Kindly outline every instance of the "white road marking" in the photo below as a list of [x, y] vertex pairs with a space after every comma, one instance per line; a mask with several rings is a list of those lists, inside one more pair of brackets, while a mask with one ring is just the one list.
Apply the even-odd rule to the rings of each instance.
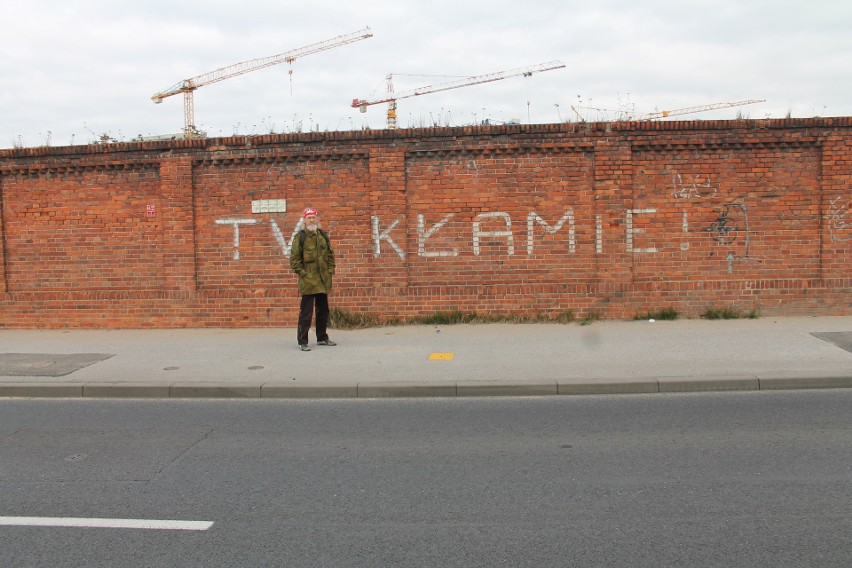
[[107, 528], [171, 530], [205, 531], [215, 523], [206, 521], [160, 520], [131, 519], [90, 518], [56, 517], [22, 517], [0, 516], [0, 526], [24, 526], [57, 527]]

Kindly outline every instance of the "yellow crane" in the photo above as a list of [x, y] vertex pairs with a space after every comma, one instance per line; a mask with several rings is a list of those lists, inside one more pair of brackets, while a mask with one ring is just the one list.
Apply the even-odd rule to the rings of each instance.
[[388, 103], [387, 116], [387, 129], [396, 129], [396, 100], [411, 97], [478, 84], [496, 81], [517, 76], [529, 76], [536, 72], [546, 71], [565, 67], [565, 64], [557, 60], [529, 67], [515, 69], [468, 77], [458, 80], [422, 87], [409, 91], [397, 94], [394, 93], [392, 79], [393, 74], [387, 75], [387, 96], [375, 100], [353, 99], [351, 106], [355, 108], [360, 108], [361, 112], [366, 112], [366, 107], [375, 104]]
[[654, 120], [674, 116], [703, 112], [716, 109], [733, 107], [765, 102], [765, 100], [760, 100], [750, 99], [741, 101], [716, 103], [691, 107], [660, 111], [628, 117], [626, 121], [637, 121]]
[[207, 73], [183, 80], [162, 91], [154, 94], [151, 98], [153, 102], [159, 104], [166, 98], [180, 93], [184, 94], [184, 138], [191, 138], [198, 137], [199, 133], [195, 125], [193, 94], [195, 90], [203, 86], [282, 63], [292, 63], [295, 59], [372, 37], [372, 31], [368, 28], [272, 56], [250, 60], [223, 67]]

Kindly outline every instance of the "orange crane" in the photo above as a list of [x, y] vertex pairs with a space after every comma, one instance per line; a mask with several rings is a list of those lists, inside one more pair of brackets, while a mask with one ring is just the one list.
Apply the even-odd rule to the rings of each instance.
[[758, 100], [750, 99], [741, 101], [716, 103], [705, 105], [670, 110], [666, 110], [629, 117], [625, 120], [632, 121], [654, 120], [656, 119], [687, 114], [696, 113], [722, 108], [727, 108], [765, 102], [765, 100]]
[[366, 107], [375, 104], [388, 103], [387, 116], [387, 129], [396, 129], [396, 100], [411, 97], [483, 83], [491, 82], [517, 76], [529, 76], [536, 72], [546, 71], [565, 67], [565, 64], [557, 60], [528, 67], [496, 72], [484, 75], [472, 76], [462, 79], [419, 88], [394, 95], [391, 73], [387, 77], [387, 97], [373, 100], [367, 100], [355, 98], [350, 105], [354, 108], [360, 108], [361, 112], [366, 112]]
[[193, 95], [194, 91], [200, 87], [285, 62], [292, 63], [295, 59], [368, 38], [373, 35], [369, 27], [350, 34], [344, 35], [272, 56], [241, 62], [181, 81], [164, 90], [154, 94], [151, 98], [153, 102], [159, 104], [166, 98], [180, 93], [184, 93], [184, 138], [192, 138], [200, 136], [195, 125]]

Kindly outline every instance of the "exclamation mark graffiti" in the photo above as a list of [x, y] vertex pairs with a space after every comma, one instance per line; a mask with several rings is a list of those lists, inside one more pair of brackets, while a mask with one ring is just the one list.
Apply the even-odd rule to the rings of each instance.
[[603, 251], [602, 230], [602, 222], [601, 215], [599, 214], [595, 216], [595, 221], [596, 225], [595, 229], [596, 243], [596, 253], [600, 255]]

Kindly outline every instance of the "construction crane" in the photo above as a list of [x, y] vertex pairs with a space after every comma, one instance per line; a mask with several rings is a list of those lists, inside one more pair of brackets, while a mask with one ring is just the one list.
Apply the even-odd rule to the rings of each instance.
[[637, 121], [654, 120], [667, 117], [695, 113], [703, 112], [716, 109], [734, 107], [765, 102], [765, 100], [758, 100], [751, 99], [742, 101], [717, 103], [671, 110], [665, 110], [630, 117], [625, 120], [632, 121]]
[[184, 138], [190, 138], [198, 137], [199, 133], [195, 125], [193, 95], [194, 91], [200, 87], [285, 62], [290, 63], [299, 58], [354, 42], [372, 37], [372, 31], [368, 27], [350, 34], [344, 35], [272, 56], [241, 62], [181, 81], [162, 91], [154, 94], [151, 98], [155, 104], [159, 104], [166, 98], [180, 93], [184, 93]]
[[354, 108], [360, 108], [361, 112], [366, 112], [366, 107], [374, 104], [388, 103], [387, 116], [387, 129], [396, 129], [396, 101], [400, 99], [463, 87], [500, 80], [517, 76], [529, 76], [536, 72], [546, 71], [566, 67], [561, 61], [552, 61], [534, 66], [503, 71], [483, 75], [473, 76], [462, 79], [419, 88], [398, 94], [394, 94], [392, 79], [393, 74], [387, 75], [387, 97], [373, 100], [367, 100], [355, 98], [350, 105]]

